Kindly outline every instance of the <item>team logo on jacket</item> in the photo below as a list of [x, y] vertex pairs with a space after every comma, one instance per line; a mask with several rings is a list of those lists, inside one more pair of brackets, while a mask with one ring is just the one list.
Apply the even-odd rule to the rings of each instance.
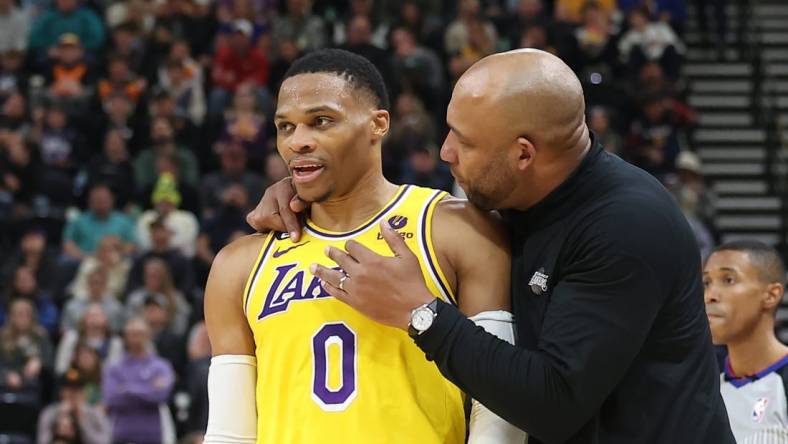
[[535, 295], [540, 295], [547, 290], [547, 285], [549, 277], [550, 276], [544, 273], [544, 268], [540, 268], [539, 270], [534, 273], [530, 280], [528, 284]]
[[768, 398], [759, 398], [754, 405], [751, 417], [754, 422], [761, 423], [765, 417], [767, 408], [769, 402]]

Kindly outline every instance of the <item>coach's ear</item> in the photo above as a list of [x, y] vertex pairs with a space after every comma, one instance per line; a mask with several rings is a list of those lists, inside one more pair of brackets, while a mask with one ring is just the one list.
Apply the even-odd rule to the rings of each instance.
[[384, 110], [375, 110], [373, 113], [373, 118], [371, 119], [372, 131], [372, 141], [373, 143], [377, 142], [383, 138], [387, 133], [389, 129], [390, 123], [390, 115], [388, 111]]
[[534, 162], [536, 151], [534, 144], [525, 136], [519, 136], [514, 143], [514, 153], [516, 160], [517, 170], [524, 171]]

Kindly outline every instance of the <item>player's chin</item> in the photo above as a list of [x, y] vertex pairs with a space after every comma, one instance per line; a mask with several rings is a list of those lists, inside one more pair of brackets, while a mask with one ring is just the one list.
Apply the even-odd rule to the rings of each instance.
[[333, 191], [333, 187], [326, 183], [318, 183], [300, 184], [296, 183], [295, 185], [296, 193], [301, 200], [308, 203], [319, 203], [328, 199]]

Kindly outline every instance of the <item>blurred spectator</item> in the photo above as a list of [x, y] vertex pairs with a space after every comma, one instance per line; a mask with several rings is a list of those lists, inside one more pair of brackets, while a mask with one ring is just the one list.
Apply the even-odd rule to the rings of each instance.
[[10, 301], [8, 305], [9, 318], [7, 323], [0, 329], [0, 392], [10, 392], [16, 394], [18, 401], [30, 405], [37, 405], [40, 401], [41, 376], [51, 367], [52, 355], [52, 348], [46, 331], [35, 319], [35, 307], [29, 299], [21, 298]]
[[400, 4], [397, 10], [399, 17], [395, 22], [391, 29], [402, 28], [407, 29], [416, 40], [436, 51], [443, 51], [443, 25], [441, 17], [435, 15], [424, 9], [420, 1], [416, 0], [406, 0]]
[[91, 187], [97, 184], [107, 184], [115, 195], [118, 207], [125, 208], [134, 198], [136, 189], [133, 166], [131, 162], [123, 129], [113, 128], [106, 132], [102, 152], [95, 155], [87, 166], [86, 171], [87, 186]]
[[156, 160], [157, 181], [153, 184], [143, 189], [141, 196], [141, 203], [143, 203], [145, 208], [155, 208], [155, 203], [152, 198], [156, 189], [159, 185], [159, 179], [163, 176], [173, 177], [175, 185], [175, 189], [181, 197], [180, 201], [179, 208], [197, 215], [201, 213], [201, 203], [198, 189], [192, 184], [187, 182], [181, 178], [181, 171], [177, 156], [166, 154], [159, 154]]
[[271, 152], [266, 156], [264, 169], [265, 173], [265, 176], [271, 184], [276, 182], [290, 175], [288, 167], [281, 157], [277, 152]]
[[447, 163], [440, 161], [437, 150], [432, 145], [421, 145], [410, 152], [407, 164], [403, 169], [403, 174], [400, 179], [404, 183], [444, 190], [448, 192], [452, 190], [453, 178]]
[[275, 18], [273, 24], [273, 35], [275, 42], [281, 41], [286, 39], [294, 41], [299, 50], [306, 52], [322, 48], [327, 46], [327, 34], [324, 21], [321, 17], [311, 14], [310, 0], [286, 0], [286, 14]]
[[68, 221], [64, 230], [63, 239], [63, 251], [67, 257], [80, 260], [95, 251], [101, 239], [108, 235], [118, 236], [124, 243], [124, 252], [132, 251], [135, 239], [133, 223], [129, 217], [122, 213], [114, 210], [114, 197], [112, 192], [106, 185], [100, 184], [92, 187], [89, 192], [88, 201], [88, 210], [83, 212], [78, 216]]
[[177, 188], [177, 183], [173, 174], [165, 173], [160, 176], [152, 193], [151, 199], [154, 205], [153, 209], [145, 211], [139, 218], [137, 222], [137, 231], [138, 241], [142, 251], [149, 251], [152, 247], [149, 229], [151, 223], [155, 220], [161, 218], [174, 235], [171, 241], [171, 246], [189, 258], [194, 256], [195, 248], [194, 244], [197, 236], [199, 225], [195, 215], [188, 211], [179, 209], [182, 200], [181, 195]]
[[632, 124], [628, 138], [626, 159], [661, 179], [667, 173], [675, 172], [675, 160], [681, 150], [680, 140], [678, 130], [673, 123], [671, 111], [669, 107], [670, 101], [661, 95], [645, 97], [642, 101], [641, 113]]
[[611, 125], [611, 118], [609, 109], [599, 106], [594, 106], [589, 110], [588, 125], [590, 130], [594, 132], [596, 141], [597, 139], [607, 151], [613, 154], [621, 155], [623, 148], [623, 141], [621, 136]]
[[172, 247], [171, 241], [174, 234], [166, 225], [164, 218], [159, 217], [148, 224], [151, 243], [151, 249], [136, 258], [132, 267], [127, 284], [127, 293], [144, 285], [144, 265], [151, 259], [161, 259], [166, 263], [171, 273], [175, 285], [182, 294], [186, 295], [190, 294], [195, 284], [194, 274], [191, 263], [181, 252]]
[[41, 227], [32, 227], [25, 231], [20, 240], [17, 249], [5, 261], [2, 274], [2, 282], [9, 282], [13, 280], [18, 267], [25, 267], [33, 272], [39, 288], [45, 292], [51, 294], [54, 283], [53, 279], [57, 266], [55, 258], [56, 256], [47, 245], [47, 235]]
[[[156, 88], [150, 102], [149, 113], [149, 125], [153, 125], [158, 118], [163, 118], [168, 120], [174, 132], [175, 143], [179, 146], [191, 147], [202, 142], [198, 137], [200, 128], [193, 124], [188, 115], [180, 115], [175, 97], [166, 90], [161, 88]], [[150, 129], [145, 134], [150, 134]]]
[[606, 16], [610, 17], [616, 10], [616, 0], [556, 0], [554, 7], [555, 17], [557, 21], [572, 24], [577, 24], [581, 22], [583, 18], [583, 8], [588, 4], [593, 2], [603, 11]]
[[681, 55], [685, 49], [684, 45], [669, 26], [662, 22], [650, 22], [648, 12], [641, 8], [635, 8], [628, 14], [629, 30], [623, 34], [618, 46], [622, 60], [627, 65], [631, 76], [636, 76], [645, 63], [654, 61], [660, 64], [668, 77], [674, 80], [678, 79], [681, 60]]
[[699, 219], [706, 223], [710, 223], [714, 220], [716, 213], [716, 203], [717, 197], [712, 188], [708, 186], [702, 172], [702, 164], [698, 155], [689, 151], [682, 151], [677, 158], [676, 164], [678, 180], [681, 185], [691, 191], [696, 197], [697, 201], [696, 214]]
[[[651, 4], [654, 9], [653, 13], [663, 22], [669, 24], [679, 37], [683, 36], [687, 17], [687, 10], [686, 1], [682, 0], [657, 0], [651, 3]], [[702, 3], [704, 0], [701, 0], [696, 3]]]
[[149, 325], [156, 334], [164, 328], [179, 336], [184, 336], [188, 328], [191, 309], [187, 301], [174, 284], [171, 271], [163, 260], [156, 258], [152, 258], [145, 262], [144, 269], [143, 286], [132, 291], [128, 296], [126, 304], [126, 310], [127, 318], [135, 317], [144, 315], [148, 305], [153, 304], [164, 309], [165, 318], [156, 320], [156, 325]]
[[603, 80], [610, 81], [618, 71], [618, 50], [608, 14], [593, 1], [584, 6], [582, 12], [583, 20], [582, 25], [575, 30], [574, 35], [576, 60], [569, 62], [575, 65], [575, 69], [580, 72], [580, 78], [588, 78], [592, 72], [601, 74]]
[[247, 170], [247, 151], [237, 143], [229, 142], [221, 144], [219, 152], [221, 169], [205, 176], [201, 185], [201, 201], [203, 208], [203, 218], [209, 217], [217, 211], [222, 204], [222, 197], [227, 187], [234, 184], [243, 185], [251, 202], [258, 201], [267, 184], [263, 177], [258, 174]]
[[108, 58], [107, 64], [108, 76], [98, 81], [98, 93], [99, 99], [103, 101], [112, 95], [120, 94], [126, 97], [135, 107], [147, 87], [147, 83], [145, 79], [140, 77], [130, 69], [128, 60], [124, 57], [120, 55], [113, 55]]
[[252, 233], [244, 217], [252, 207], [246, 190], [241, 184], [231, 184], [225, 188], [222, 194], [222, 205], [211, 217], [206, 219], [202, 227], [197, 243], [197, 255], [207, 263], [211, 263], [207, 259], [211, 258], [234, 237], [239, 233], [245, 234]]
[[203, 87], [203, 75], [202, 68], [191, 56], [188, 44], [183, 41], [177, 41], [171, 45], [170, 56], [165, 65], [159, 69], [158, 74], [159, 85], [169, 93], [176, 101], [176, 113], [182, 116], [187, 116], [196, 126], [201, 124], [206, 112], [206, 105]]
[[17, 132], [0, 132], [0, 160], [0, 214], [3, 219], [22, 218], [30, 214], [32, 201], [34, 195], [38, 189], [37, 184], [38, 166], [33, 157], [30, 148], [25, 144], [21, 135]]
[[110, 328], [114, 332], [120, 331], [124, 318], [123, 308], [117, 297], [107, 290], [107, 272], [103, 268], [95, 267], [87, 275], [87, 285], [86, 294], [80, 294], [67, 302], [64, 308], [61, 320], [61, 330], [64, 331], [77, 328], [86, 311], [91, 304], [97, 304], [101, 306], [108, 320]]
[[411, 32], [404, 28], [397, 28], [392, 33], [391, 40], [394, 51], [391, 64], [395, 74], [402, 84], [403, 90], [412, 92], [423, 98], [428, 109], [442, 112], [446, 110], [440, 110], [445, 87], [444, 68], [437, 54], [433, 51], [419, 45]]
[[277, 42], [278, 57], [274, 59], [271, 66], [269, 83], [270, 91], [278, 91], [281, 83], [282, 79], [293, 62], [303, 54], [298, 48], [293, 40], [286, 39]]
[[59, 379], [60, 396], [61, 400], [46, 407], [39, 418], [37, 440], [38, 444], [49, 444], [62, 441], [89, 444], [106, 444], [110, 442], [111, 436], [111, 427], [108, 419], [102, 409], [91, 405], [87, 402], [84, 387], [86, 382], [81, 373], [75, 369], [71, 369]]
[[[75, 299], [86, 301], [97, 288], [89, 283], [89, 276], [93, 274], [95, 270], [102, 270], [105, 280], [100, 297], [105, 295], [117, 299], [122, 299], [130, 268], [131, 262], [124, 252], [122, 240], [115, 236], [109, 235], [102, 238], [94, 254], [84, 259], [81, 263], [76, 276], [69, 287], [69, 291]], [[94, 298], [100, 295], [93, 294]]]
[[266, 137], [266, 116], [257, 105], [254, 87], [250, 84], [243, 84], [238, 87], [235, 93], [232, 108], [227, 110], [224, 115], [224, 127], [220, 139], [242, 144], [246, 150], [248, 156], [255, 160], [257, 164], [261, 164], [261, 156], [264, 152]]
[[[6, 303], [11, 303], [15, 300], [24, 299], [33, 304], [37, 313], [37, 322], [43, 326], [49, 333], [53, 335], [57, 333], [58, 314], [58, 310], [50, 296], [39, 287], [33, 270], [25, 265], [22, 265], [16, 268], [13, 279], [3, 300], [3, 303], [0, 307], [0, 325], [3, 325], [6, 320], [6, 314], [4, 310]], [[12, 316], [9, 308], [8, 317]]]
[[547, 40], [547, 28], [551, 26], [551, 20], [544, 12], [544, 6], [541, 0], [518, 0], [514, 12], [506, 22], [505, 36], [509, 39], [509, 46], [515, 48], [521, 44], [523, 35], [528, 32], [531, 28], [538, 27], [544, 30], [545, 36], [545, 40]]
[[[101, 399], [101, 380], [103, 368], [102, 358], [99, 354], [101, 350], [95, 348], [83, 342], [78, 345], [71, 364], [71, 367], [79, 371], [82, 376], [85, 383], [83, 390], [84, 390], [87, 403], [93, 406], [103, 406]], [[122, 352], [122, 341], [119, 337], [115, 337], [118, 341], [119, 346], [117, 348], [119, 352], [113, 360], [119, 358]]]
[[[55, 373], [62, 376], [74, 363], [80, 345], [85, 345], [95, 350], [104, 364], [109, 364], [120, 359], [123, 349], [122, 342], [116, 333], [121, 331], [123, 324], [123, 313], [118, 302], [110, 299], [101, 300], [72, 305], [71, 313], [76, 315], [81, 304], [82, 311], [75, 320], [79, 320], [72, 325], [68, 326], [73, 320], [64, 318], [64, 333], [58, 346], [55, 362]], [[121, 322], [120, 326], [109, 324], [108, 313], [114, 318], [113, 322]], [[107, 311], [104, 307], [108, 307], [111, 311]]]
[[135, 179], [138, 187], [144, 189], [155, 184], [158, 171], [156, 163], [159, 155], [176, 156], [179, 174], [187, 182], [194, 185], [198, 183], [199, 168], [197, 160], [193, 153], [186, 148], [178, 145], [175, 139], [175, 134], [172, 123], [167, 117], [155, 117], [152, 121], [150, 134], [152, 146], [139, 154], [134, 161]]
[[26, 89], [24, 85], [25, 80], [19, 78], [13, 73], [4, 73], [0, 75], [0, 100], [2, 100], [2, 107], [0, 110], [0, 131], [4, 130], [9, 131], [18, 131], [23, 135], [28, 135], [31, 127], [26, 97], [17, 91]]
[[114, 27], [111, 31], [111, 40], [108, 52], [111, 56], [120, 57], [127, 61], [130, 71], [141, 75], [145, 78], [150, 78], [153, 74], [147, 65], [152, 65], [147, 58], [145, 40], [140, 36], [136, 25], [131, 22], [124, 22]]
[[92, 130], [95, 134], [89, 134], [91, 145], [97, 146], [106, 143], [107, 134], [111, 131], [118, 131], [130, 153], [135, 153], [141, 149], [141, 144], [146, 140], [148, 136], [140, 120], [135, 113], [135, 104], [124, 94], [117, 93], [115, 94], [110, 94], [101, 104], [102, 115], [93, 124], [96, 130]]
[[136, 318], [127, 322], [124, 334], [126, 352], [121, 360], [105, 368], [102, 383], [103, 398], [113, 426], [113, 442], [118, 443], [158, 444], [169, 440], [163, 436], [162, 415], [167, 410], [166, 402], [170, 395], [174, 382], [174, 374], [170, 363], [150, 353], [150, 330], [143, 320]]
[[[184, 333], [175, 331], [173, 324], [175, 320], [171, 303], [163, 295], [148, 294], [143, 302], [141, 314], [149, 328], [156, 354], [170, 363], [176, 372], [176, 379], [181, 379], [184, 375], [187, 360], [186, 356], [185, 339]], [[184, 299], [182, 307], [189, 308]]]
[[[95, 80], [95, 74], [85, 55], [81, 40], [76, 34], [68, 33], [59, 36], [58, 45], [51, 50], [51, 59], [46, 72], [48, 89], [47, 93], [50, 100], [66, 106], [75, 114], [85, 109], [94, 92]], [[58, 0], [62, 1], [75, 1], [73, 0]]]
[[90, 9], [79, 5], [79, 0], [55, 0], [55, 5], [40, 15], [33, 23], [30, 33], [30, 48], [36, 52], [38, 57], [45, 55], [48, 50], [53, 47], [61, 36], [68, 33], [75, 35], [87, 50], [95, 54], [100, 50], [104, 42], [104, 29], [103, 24], [97, 15]]
[[186, 373], [187, 388], [191, 401], [189, 411], [189, 419], [186, 427], [186, 431], [206, 431], [208, 416], [208, 403], [207, 380], [212, 353], [205, 323], [201, 322], [193, 327], [190, 333], [188, 344], [188, 365]]
[[412, 148], [420, 145], [436, 143], [437, 133], [434, 122], [430, 117], [420, 99], [414, 93], [404, 92], [397, 97], [388, 136], [385, 140], [385, 148], [383, 152], [383, 163], [384, 173], [392, 180], [402, 182], [401, 175], [404, 162]]
[[464, 52], [469, 52], [482, 49], [474, 46], [475, 43], [484, 42], [484, 49], [494, 51], [497, 40], [497, 33], [493, 24], [485, 19], [481, 14], [481, 5], [479, 0], [460, 0], [458, 10], [457, 17], [450, 23], [445, 32], [445, 40], [444, 45], [446, 52], [450, 55], [458, 55]]
[[376, 44], [373, 40], [372, 25], [369, 17], [362, 15], [356, 15], [349, 20], [347, 28], [347, 37], [339, 48], [344, 49], [362, 56], [369, 60], [377, 67], [386, 83], [390, 88], [395, 81], [387, 52], [383, 49], [385, 40]]
[[229, 39], [228, 44], [217, 49], [213, 64], [212, 76], [213, 86], [209, 101], [209, 114], [216, 116], [221, 115], [238, 86], [244, 83], [250, 83], [261, 89], [267, 85], [269, 74], [269, 64], [265, 55], [257, 48], [252, 46], [251, 38], [252, 32], [252, 26], [247, 20], [236, 20], [233, 24], [233, 32]]
[[[386, 48], [386, 37], [389, 32], [389, 25], [387, 21], [378, 20], [379, 15], [375, 13], [375, 5], [373, 0], [350, 0], [350, 7], [345, 15], [334, 21], [332, 41], [337, 45], [343, 45], [347, 44], [354, 45], [358, 43], [351, 43], [354, 39], [356, 42], [362, 40], [373, 45], [378, 48]], [[359, 21], [358, 18], [363, 18], [363, 21]]]
[[0, 53], [5, 53], [12, 50], [21, 51], [25, 51], [27, 47], [27, 40], [29, 33], [29, 22], [28, 15], [19, 9], [13, 0], [0, 0]]

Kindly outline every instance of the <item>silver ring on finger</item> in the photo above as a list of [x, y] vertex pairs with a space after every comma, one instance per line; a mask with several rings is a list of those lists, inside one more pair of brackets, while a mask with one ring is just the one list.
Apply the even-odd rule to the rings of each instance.
[[338, 286], [339, 289], [344, 291], [344, 283], [349, 279], [349, 275], [347, 275], [346, 273], [340, 278]]

